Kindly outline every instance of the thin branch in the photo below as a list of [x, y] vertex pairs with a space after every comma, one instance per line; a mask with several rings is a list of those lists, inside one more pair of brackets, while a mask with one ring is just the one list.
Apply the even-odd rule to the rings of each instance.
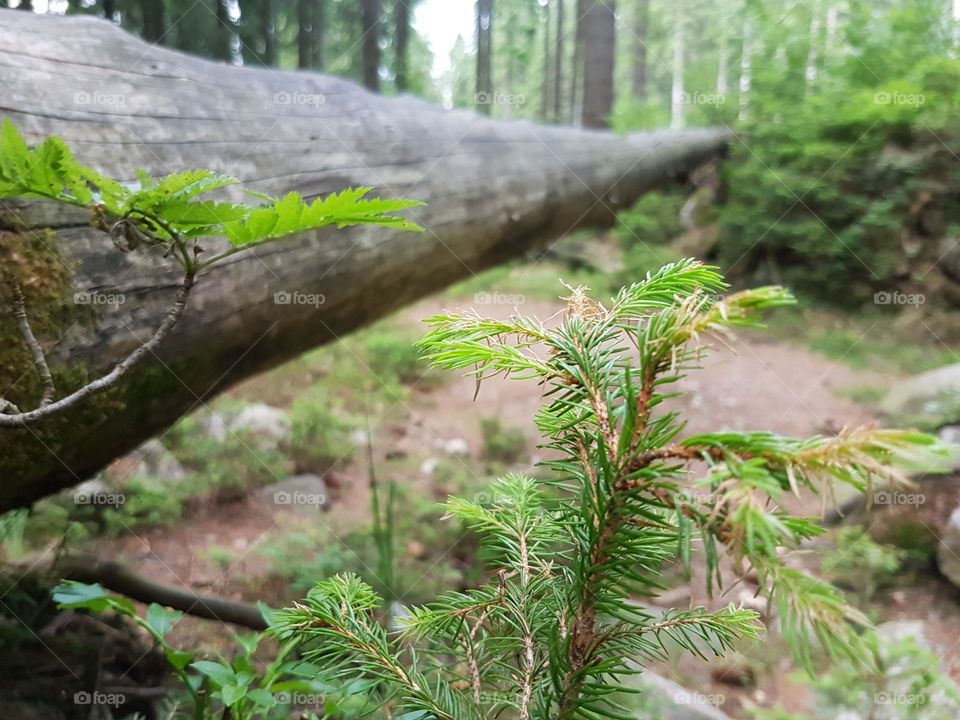
[[106, 391], [117, 385], [128, 371], [150, 354], [168, 334], [180, 319], [185, 309], [189, 295], [195, 281], [195, 273], [189, 269], [185, 274], [173, 304], [151, 338], [137, 348], [106, 375], [90, 383], [64, 398], [33, 410], [16, 414], [0, 414], [0, 427], [21, 427], [34, 424], [70, 409], [86, 398]]
[[12, 280], [11, 285], [13, 292], [14, 316], [17, 320], [23, 337], [32, 354], [35, 366], [44, 389], [39, 405], [40, 409], [46, 407], [52, 402], [56, 391], [54, 382], [43, 349], [33, 333], [26, 310], [25, 299], [20, 285], [16, 280]]

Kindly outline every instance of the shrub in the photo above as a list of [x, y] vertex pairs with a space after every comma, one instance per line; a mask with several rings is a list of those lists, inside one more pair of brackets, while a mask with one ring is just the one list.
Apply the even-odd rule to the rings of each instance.
[[506, 464], [516, 463], [522, 456], [526, 447], [526, 436], [520, 428], [512, 427], [504, 427], [500, 419], [496, 417], [483, 418], [480, 423], [483, 442], [483, 456], [486, 460]]
[[276, 617], [276, 629], [282, 642], [302, 641], [324, 680], [364, 684], [361, 691], [372, 704], [390, 704], [390, 715], [447, 720], [509, 715], [523, 719], [623, 716], [616, 691], [645, 662], [666, 656], [668, 646], [700, 655], [724, 653], [738, 639], [758, 636], [758, 615], [742, 608], [673, 610], [654, 618], [630, 598], [659, 592], [663, 564], [676, 560], [688, 566], [695, 542], [703, 549], [708, 590], [720, 586], [719, 559], [723, 554], [755, 571], [797, 660], [810, 667], [812, 639], [821, 640], [830, 656], [861, 657], [864, 647], [858, 627], [866, 621], [832, 586], [786, 564], [782, 555], [822, 531], [810, 519], [789, 515], [778, 501], [788, 492], [839, 481], [864, 491], [874, 477], [899, 482], [904, 468], [930, 465], [944, 454], [933, 438], [912, 431], [853, 429], [836, 436], [797, 440], [765, 432], [724, 432], [677, 438], [684, 425], [678, 413], [661, 410], [671, 384], [701, 360], [706, 335], [729, 335], [731, 328], [757, 326], [759, 311], [791, 303], [790, 295], [776, 286], [716, 298], [726, 287], [715, 269], [683, 260], [625, 288], [605, 307], [576, 290], [556, 328], [519, 315], [503, 322], [471, 313], [435, 316], [420, 347], [434, 365], [483, 378], [498, 374], [539, 382], [547, 400], [535, 420], [554, 458], [544, 463], [552, 475], [542, 482], [516, 474], [501, 478], [473, 501], [451, 496], [445, 510], [481, 535], [495, 578], [479, 588], [447, 593], [426, 606], [412, 608], [400, 634], [392, 637], [377, 619], [383, 600], [356, 575], [340, 575], [318, 583], [303, 602]]
[[347, 462], [355, 455], [356, 447], [350, 436], [351, 432], [357, 428], [357, 424], [352, 416], [346, 412], [342, 404], [322, 389], [316, 386], [295, 400], [290, 411], [292, 423], [291, 452], [299, 470], [323, 474], [342, 462]]

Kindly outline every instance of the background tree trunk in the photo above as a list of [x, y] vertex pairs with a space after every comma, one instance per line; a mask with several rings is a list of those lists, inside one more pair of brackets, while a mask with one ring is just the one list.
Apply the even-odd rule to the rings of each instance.
[[264, 52], [263, 63], [268, 67], [276, 67], [278, 64], [278, 46], [276, 34], [276, 14], [274, 0], [263, 0], [262, 14], [262, 32], [264, 43]]
[[492, 52], [493, 0], [477, 0], [476, 6], [477, 12], [476, 24], [477, 44], [476, 101], [478, 109], [486, 115], [490, 115], [492, 110], [493, 91], [492, 80]]
[[615, 0], [599, 0], [591, 2], [581, 20], [583, 31], [582, 35], [583, 53], [583, 96], [582, 123], [585, 128], [604, 128], [609, 126], [609, 117], [613, 109], [614, 91], [613, 77], [615, 52]]
[[362, 16], [362, 52], [363, 82], [365, 87], [374, 92], [379, 92], [380, 84], [379, 70], [380, 66], [380, 47], [379, 43], [380, 27], [380, 0], [361, 0]]
[[686, 21], [684, 0], [674, 0], [673, 53], [671, 103], [671, 128], [678, 129], [685, 127], [685, 85], [684, 81], [685, 67], [685, 25]]
[[[727, 140], [720, 131], [645, 133], [629, 137], [521, 122], [495, 122], [467, 112], [452, 113], [410, 97], [383, 98], [341, 79], [307, 73], [225, 66], [148, 45], [94, 16], [40, 16], [1, 10], [0, 15], [0, 86], [17, 88], [4, 111], [32, 143], [56, 133], [76, 149], [78, 159], [120, 179], [133, 179], [135, 167], [157, 174], [204, 166], [238, 177], [251, 189], [276, 195], [295, 190], [310, 198], [351, 186], [372, 186], [380, 196], [415, 198], [428, 204], [409, 212], [427, 231], [417, 234], [370, 228], [313, 232], [246, 251], [200, 277], [183, 319], [149, 360], [136, 368], [121, 386], [61, 417], [29, 429], [0, 431], [0, 510], [20, 505], [79, 482], [233, 384], [334, 339], [457, 280], [514, 257], [582, 225], [612, 223], [614, 210], [630, 205], [643, 192], [722, 152]], [[61, 393], [77, 387], [79, 374], [100, 375], [149, 336], [167, 310], [179, 279], [174, 264], [152, 253], [119, 253], [105, 235], [90, 228], [88, 214], [45, 203], [7, 202], [17, 211], [0, 213], [1, 242], [25, 243], [28, 228], [53, 228], [45, 243], [70, 272], [72, 284], [55, 303], [78, 318], [43, 336]], [[0, 370], [12, 401], [28, 405], [16, 377], [31, 368], [10, 367], [10, 342], [0, 348]], [[125, 298], [120, 305], [74, 305], [75, 294], [93, 290]], [[100, 108], [75, 103], [77, 92], [121, 95], [125, 102]], [[283, 303], [292, 292], [323, 296], [324, 303], [305, 305]], [[322, 103], [283, 102], [296, 93], [325, 97]], [[28, 294], [28, 308], [42, 301]]]
[[553, 122], [558, 123], [563, 122], [564, 94], [564, 65], [565, 59], [564, 54], [565, 38], [564, 31], [565, 0], [557, 0], [556, 23], [556, 39], [554, 49], [554, 95]]
[[139, 0], [141, 11], [143, 24], [143, 28], [142, 32], [144, 40], [149, 43], [160, 43], [166, 32], [165, 9], [164, 3], [156, 0]]
[[407, 91], [409, 82], [408, 73], [408, 49], [411, 19], [410, 14], [410, 8], [408, 4], [412, 0], [395, 0], [394, 11], [394, 37], [395, 69], [395, 85], [397, 92]]
[[645, 102], [647, 95], [647, 49], [649, 18], [649, 0], [635, 0], [633, 32], [633, 55], [632, 78], [632, 89], [633, 99], [638, 102]]
[[[233, 40], [234, 34], [231, 28], [232, 25], [227, 4], [229, 0], [216, 0], [217, 3], [216, 14], [217, 21], [215, 30], [216, 34], [216, 48], [214, 57], [225, 62], [231, 62], [233, 58]], [[159, 5], [163, 4], [159, 2], [155, 3]]]
[[315, 20], [316, 3], [312, 0], [298, 0], [297, 5], [298, 29], [297, 41], [298, 55], [298, 68], [303, 69], [313, 69], [316, 56], [315, 37]]
[[551, 23], [550, 0], [544, 5], [544, 13], [543, 30], [544, 34], [543, 55], [543, 77], [541, 93], [540, 119], [545, 122], [549, 120], [551, 105], [551, 92], [553, 85], [551, 81]]

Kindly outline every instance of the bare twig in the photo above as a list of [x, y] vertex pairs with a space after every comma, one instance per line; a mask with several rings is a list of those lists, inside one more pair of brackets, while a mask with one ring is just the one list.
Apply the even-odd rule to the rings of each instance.
[[26, 309], [25, 300], [20, 284], [14, 280], [10, 282], [13, 292], [14, 316], [18, 323], [25, 341], [33, 357], [34, 363], [44, 389], [40, 402], [39, 407], [44, 408], [52, 402], [55, 392], [55, 384], [48, 365], [44, 351], [34, 334], [32, 330]]
[[153, 351], [179, 321], [185, 309], [189, 295], [195, 281], [195, 272], [189, 269], [185, 274], [173, 304], [150, 339], [138, 347], [106, 375], [90, 383], [64, 398], [33, 410], [12, 414], [0, 414], [0, 427], [20, 427], [31, 425], [68, 410], [86, 398], [106, 391], [117, 385], [126, 373]]

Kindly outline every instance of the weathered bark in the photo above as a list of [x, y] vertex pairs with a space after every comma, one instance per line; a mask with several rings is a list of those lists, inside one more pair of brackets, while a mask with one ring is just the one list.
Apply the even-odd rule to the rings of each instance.
[[[373, 186], [377, 195], [418, 199], [428, 203], [409, 215], [428, 229], [420, 234], [366, 228], [308, 233], [242, 253], [199, 277], [182, 320], [149, 357], [104, 397], [90, 398], [64, 417], [28, 429], [0, 430], [0, 509], [21, 505], [82, 480], [231, 385], [351, 331], [452, 282], [523, 253], [577, 227], [612, 222], [612, 211], [631, 204], [644, 191], [692, 168], [723, 149], [726, 139], [719, 131], [647, 133], [629, 137], [519, 122], [496, 122], [465, 111], [449, 112], [409, 97], [383, 98], [346, 81], [320, 75], [218, 65], [147, 44], [92, 16], [51, 17], [4, 10], [0, 12], [0, 86], [7, 88], [4, 111], [31, 141], [56, 133], [74, 147], [79, 159], [124, 180], [139, 166], [154, 174], [205, 166], [237, 176], [251, 189], [276, 195], [295, 189], [310, 198], [349, 186]], [[55, 229], [51, 241], [76, 282], [59, 302], [72, 308], [73, 292], [118, 294], [123, 304], [81, 306], [83, 321], [63, 327], [64, 335], [37, 332], [46, 348], [60, 397], [77, 388], [78, 371], [97, 378], [152, 335], [172, 303], [181, 274], [171, 261], [145, 253], [120, 254], [105, 235], [90, 228], [87, 214], [42, 203], [14, 203], [27, 226]], [[35, 404], [16, 375], [33, 378], [28, 352], [1, 394], [24, 408]], [[323, 304], [283, 304], [284, 292], [322, 296]], [[0, 343], [0, 375], [9, 370], [4, 354], [23, 340], [17, 335]], [[25, 284], [28, 311], [38, 301]], [[77, 98], [114, 99], [110, 102], [79, 102]]]
[[609, 126], [609, 117], [612, 111], [614, 98], [614, 85], [613, 80], [615, 49], [615, 0], [599, 0], [591, 5], [580, 20], [583, 25], [583, 92], [582, 123], [585, 128], [605, 128]]

